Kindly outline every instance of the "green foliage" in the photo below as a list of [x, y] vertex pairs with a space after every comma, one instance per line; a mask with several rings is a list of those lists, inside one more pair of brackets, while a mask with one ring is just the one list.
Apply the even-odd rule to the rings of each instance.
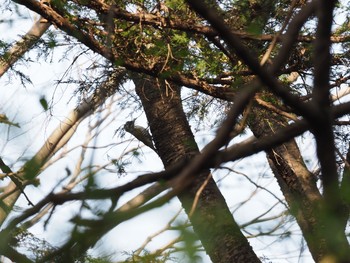
[[143, 250], [142, 253], [135, 255], [137, 254], [132, 254], [124, 261], [121, 262], [124, 263], [165, 263], [171, 261], [171, 257], [166, 253], [160, 254], [162, 255], [153, 254], [146, 250]]
[[7, 57], [6, 56], [5, 50], [9, 47], [9, 43], [8, 43], [4, 41], [0, 40], [0, 50], [2, 59], [6, 60], [9, 58]]
[[115, 166], [117, 170], [117, 172], [119, 175], [123, 175], [127, 173], [126, 172], [125, 168], [129, 163], [130, 165], [130, 162], [126, 162], [122, 160], [118, 159], [113, 159], [112, 162]]
[[198, 236], [194, 233], [193, 229], [186, 224], [179, 222], [178, 221], [178, 225], [174, 227], [179, 231], [181, 238], [183, 242], [183, 247], [178, 249], [183, 252], [185, 252], [184, 253], [186, 257], [186, 262], [193, 262], [193, 263], [197, 262], [201, 262], [201, 258], [198, 254], [199, 250], [201, 246], [199, 245], [198, 244]]
[[253, 35], [257, 35], [261, 34], [263, 29], [261, 25], [261, 23], [255, 21], [251, 23], [247, 26], [247, 32]]
[[48, 39], [46, 43], [47, 43], [47, 47], [50, 49], [52, 49], [56, 47], [58, 43], [56, 39], [56, 35], [53, 31], [49, 31], [47, 34], [47, 37]]

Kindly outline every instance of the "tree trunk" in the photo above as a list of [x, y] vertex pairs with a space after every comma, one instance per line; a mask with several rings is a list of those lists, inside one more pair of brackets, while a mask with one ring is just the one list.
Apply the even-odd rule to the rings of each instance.
[[[215, 182], [211, 177], [209, 170], [203, 170], [197, 177], [190, 187], [186, 189], [178, 196], [186, 212], [189, 216], [195, 232], [201, 241], [207, 253], [213, 262], [260, 262], [247, 240], [241, 232], [226, 204], [225, 200]], [[162, 80], [152, 78], [144, 76], [137, 75], [132, 78], [136, 87], [136, 91], [142, 102], [150, 127], [158, 154], [162, 160], [165, 168], [183, 158], [190, 158], [199, 152], [189, 125], [182, 107], [180, 92], [180, 88], [174, 85], [170, 85]], [[208, 181], [200, 195], [193, 214], [191, 214], [191, 209], [197, 193], [206, 180]]]
[[[294, 215], [302, 232], [314, 260], [318, 262], [330, 255], [334, 256], [339, 259], [344, 259], [349, 258], [349, 246], [344, 231], [340, 232], [344, 235], [335, 238], [333, 234], [340, 231], [333, 232], [334, 227], [327, 219], [322, 208], [323, 199], [316, 185], [316, 181], [313, 174], [307, 169], [295, 140], [291, 140], [266, 152], [269, 164], [276, 178], [290, 208], [290, 212]], [[249, 118], [249, 126], [256, 137], [261, 137], [275, 132], [284, 126], [288, 125], [287, 120], [283, 117], [262, 107], [255, 105], [252, 109], [251, 115]], [[273, 101], [273, 95], [263, 94]]]

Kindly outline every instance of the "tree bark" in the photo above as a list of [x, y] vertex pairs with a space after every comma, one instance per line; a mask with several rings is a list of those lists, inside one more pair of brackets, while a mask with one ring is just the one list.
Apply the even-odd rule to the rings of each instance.
[[[239, 228], [227, 206], [225, 200], [212, 177], [209, 170], [203, 170], [196, 178], [190, 187], [184, 190], [178, 197], [190, 219], [195, 232], [201, 241], [207, 253], [213, 262], [260, 262], [260, 261]], [[163, 80], [153, 78], [142, 75], [134, 75], [133, 80], [136, 87], [136, 91], [142, 102], [150, 127], [158, 154], [162, 160], [165, 168], [178, 161], [183, 158], [190, 158], [199, 152], [198, 148], [182, 107], [181, 99], [180, 88], [174, 85], [171, 85]], [[206, 187], [201, 191], [193, 213], [191, 211], [196, 195], [202, 186]]]

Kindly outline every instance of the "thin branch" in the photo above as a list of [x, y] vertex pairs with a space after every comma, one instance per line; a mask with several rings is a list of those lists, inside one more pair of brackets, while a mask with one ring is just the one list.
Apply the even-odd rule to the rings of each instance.
[[[182, 209], [180, 209], [169, 221], [164, 227], [155, 233], [148, 237], [147, 238], [144, 242], [134, 253], [136, 255], [140, 255], [140, 254], [151, 241], [157, 236], [158, 236], [171, 228], [172, 223], [176, 220], [182, 211]], [[151, 254], [157, 254], [155, 255], [162, 253], [164, 250], [169, 248], [170, 247], [169, 244], [161, 250], [158, 250]], [[179, 239], [177, 237], [175, 240], [170, 243], [171, 244], [173, 245], [174, 243], [178, 242]]]
[[258, 97], [255, 98], [255, 99], [258, 104], [264, 107], [269, 110], [287, 118], [294, 121], [298, 120], [298, 119], [295, 115], [284, 111], [278, 108], [272, 104], [267, 102], [263, 100]]
[[[11, 168], [7, 166], [4, 162], [0, 156], [0, 169], [5, 173], [4, 177], [9, 177], [13, 184], [17, 185], [16, 186], [21, 192], [23, 194], [29, 205], [33, 206], [33, 204], [30, 200], [26, 193], [24, 191], [25, 183], [24, 185], [20, 178], [16, 177], [18, 176], [12, 172]], [[1, 207], [7, 208], [6, 209], [7, 211], [9, 208], [4, 202], [1, 197], [2, 195], [0, 197]], [[3, 192], [7, 192], [7, 189], [5, 188], [4, 187]]]
[[190, 218], [191, 218], [197, 207], [199, 200], [200, 196], [207, 185], [210, 179], [211, 181], [212, 177], [212, 173], [209, 173], [207, 177], [196, 192], [195, 197], [192, 204], [191, 209], [188, 215], [189, 217]]
[[117, 209], [117, 211], [118, 211], [122, 212], [131, 210], [141, 206], [168, 188], [165, 184], [161, 184], [157, 182], [147, 188], [135, 197]]
[[288, 210], [289, 209], [286, 203], [278, 197], [273, 192], [269, 190], [265, 187], [263, 187], [260, 185], [256, 183], [247, 175], [238, 171], [236, 171], [228, 167], [222, 167], [219, 169], [226, 169], [231, 172], [244, 176], [247, 180], [257, 188], [261, 189], [261, 190], [265, 191], [276, 199], [281, 204]]

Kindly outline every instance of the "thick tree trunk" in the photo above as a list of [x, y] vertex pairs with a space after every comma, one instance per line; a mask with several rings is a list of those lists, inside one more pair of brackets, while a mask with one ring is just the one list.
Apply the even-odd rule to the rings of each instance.
[[[195, 178], [197, 178], [188, 189], [178, 196], [187, 214], [188, 214], [195, 231], [202, 243], [207, 253], [213, 262], [260, 262], [247, 240], [241, 232], [226, 204], [225, 200], [215, 182], [211, 177], [209, 170], [204, 170]], [[158, 154], [166, 167], [174, 163], [182, 158], [190, 158], [199, 152], [189, 125], [182, 107], [180, 92], [180, 88], [173, 85], [165, 84], [164, 81], [144, 76], [137, 75], [133, 77], [136, 88], [136, 92], [141, 99], [150, 127]], [[191, 214], [191, 209], [197, 193], [206, 180], [208, 181], [200, 195], [193, 214]]]
[[[335, 237], [331, 229], [334, 229], [331, 223], [327, 221], [322, 207], [323, 199], [316, 185], [314, 175], [307, 169], [295, 140], [292, 140], [274, 148], [267, 152], [267, 158], [270, 166], [288, 203], [291, 212], [295, 217], [302, 231], [310, 251], [315, 261], [319, 262], [327, 256], [332, 255], [339, 259], [346, 259], [349, 254], [349, 245], [343, 230], [343, 236]], [[288, 125], [287, 120], [279, 115], [264, 108], [255, 105], [252, 109], [251, 115], [249, 119], [249, 126], [256, 137], [259, 137], [273, 133], [284, 126]], [[333, 246], [336, 242], [337, 249]]]

